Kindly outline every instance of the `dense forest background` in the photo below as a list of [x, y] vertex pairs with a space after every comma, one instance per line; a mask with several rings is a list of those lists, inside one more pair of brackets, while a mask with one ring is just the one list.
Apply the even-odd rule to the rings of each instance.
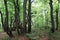
[[[0, 36], [2, 33], [6, 33], [4, 34], [7, 35], [5, 39], [5, 37], [1, 38], [1, 40], [6, 40], [4, 39], [9, 40], [15, 40], [14, 36], [16, 36], [16, 39], [19, 40], [23, 40], [21, 39], [28, 40], [60, 40], [60, 20], [59, 22], [60, 18], [60, 0], [0, 0]], [[23, 39], [26, 37], [28, 39]]]

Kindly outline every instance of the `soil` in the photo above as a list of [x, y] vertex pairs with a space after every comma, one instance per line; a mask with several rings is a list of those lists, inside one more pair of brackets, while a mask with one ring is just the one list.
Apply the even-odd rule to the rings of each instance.
[[[10, 40], [31, 40], [31, 39], [22, 35], [18, 36], [20, 37], [16, 37], [16, 36], [10, 39]], [[0, 32], [0, 38], [2, 38], [6, 36], [9, 36], [4, 32]], [[48, 37], [43, 35], [44, 36], [41, 36], [40, 40], [48, 40]], [[18, 39], [16, 39], [16, 38], [17, 38]]]
[[2, 38], [6, 36], [9, 36], [4, 32], [0, 32], [0, 38]]

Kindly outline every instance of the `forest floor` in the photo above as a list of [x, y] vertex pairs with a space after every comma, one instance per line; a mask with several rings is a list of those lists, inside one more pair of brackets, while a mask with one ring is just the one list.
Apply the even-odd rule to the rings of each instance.
[[[31, 39], [25, 36], [21, 35], [19, 37], [15, 36], [12, 38], [11, 39], [9, 38], [9, 40], [25, 40], [31, 40]], [[4, 32], [0, 32], [0, 38], [8, 37], [8, 35]], [[48, 40], [48, 37], [44, 35], [42, 35], [40, 40]], [[5, 39], [0, 39], [1, 40], [5, 40]], [[6, 40], [7, 40], [8, 40], [7, 38]], [[32, 40], [33, 40], [33, 39], [32, 38]]]
[[[2, 38], [2, 39], [0, 39], [0, 40], [60, 40], [60, 31], [55, 31], [55, 33], [52, 33], [48, 31], [51, 31], [49, 29], [46, 29], [44, 30], [44, 28], [43, 29], [38, 29], [37, 27], [36, 29], [33, 29], [34, 31], [33, 30], [31, 34], [26, 33], [24, 36], [23, 35], [20, 35], [20, 36], [15, 35], [13, 38], [9, 38], [8, 35], [5, 32], [0, 32], [0, 38]], [[16, 34], [16, 33], [15, 34]]]
[[4, 32], [0, 32], [0, 38], [2, 38], [8, 35]]

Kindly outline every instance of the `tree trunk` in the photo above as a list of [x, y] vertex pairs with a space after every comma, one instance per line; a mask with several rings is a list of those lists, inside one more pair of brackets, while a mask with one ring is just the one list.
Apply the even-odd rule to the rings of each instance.
[[4, 0], [5, 7], [6, 13], [6, 19], [4, 24], [6, 24], [5, 28], [6, 26], [6, 31], [9, 36], [12, 37], [13, 37], [12, 33], [9, 27], [8, 18], [9, 18], [8, 15], [8, 11], [7, 4], [7, 0]]
[[26, 18], [27, 13], [26, 12], [26, 8], [27, 0], [24, 0], [23, 5], [23, 27], [22, 31], [24, 34], [27, 30], [27, 29], [26, 22], [27, 24], [26, 20], [27, 16]]
[[29, 0], [28, 11], [28, 33], [32, 32], [31, 31], [31, 0]]
[[56, 10], [56, 30], [58, 30], [58, 25], [59, 21], [58, 23], [58, 18], [59, 6], [59, 0], [58, 1], [58, 8]]
[[58, 9], [56, 9], [56, 30], [58, 30]]
[[1, 16], [1, 21], [3, 26], [3, 16], [1, 10], [0, 12]]
[[15, 8], [15, 22], [18, 34], [19, 35], [20, 34], [20, 30], [18, 29], [21, 27], [20, 24], [21, 26], [20, 21], [19, 11], [20, 13], [19, 7], [18, 0], [15, 0], [14, 4]]
[[11, 32], [13, 28], [12, 26], [13, 24], [12, 25], [13, 21], [12, 16], [10, 18], [10, 28]]
[[54, 33], [55, 29], [54, 20], [53, 13], [53, 9], [52, 0], [50, 0], [50, 11], [51, 21], [52, 29], [51, 27], [51, 32]]

